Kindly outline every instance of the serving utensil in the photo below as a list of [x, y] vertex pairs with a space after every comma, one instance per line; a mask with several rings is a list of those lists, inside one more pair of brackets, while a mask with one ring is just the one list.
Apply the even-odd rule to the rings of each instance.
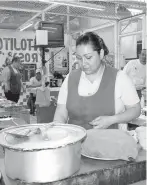
[[[8, 132], [4, 132], [8, 135], [7, 136], [13, 137], [12, 138], [17, 141], [16, 143], [22, 143], [28, 140], [35, 135], [40, 135], [41, 134], [41, 130], [42, 129], [38, 128], [34, 130], [28, 130], [28, 132], [24, 134], [16, 133]], [[11, 145], [13, 142], [12, 140], [12, 142]], [[15, 144], [15, 142], [13, 143]]]
[[19, 139], [19, 143], [29, 140], [30, 138], [36, 135], [40, 135], [42, 140], [46, 141], [50, 140], [49, 139], [47, 132], [49, 128], [54, 127], [52, 126], [56, 123], [53, 122], [45, 125], [44, 124], [44, 128], [43, 130], [39, 128], [37, 128], [34, 130], [28, 130], [28, 132], [24, 134], [11, 132], [5, 132], [7, 135], [8, 136], [14, 137], [12, 138], [18, 141]]

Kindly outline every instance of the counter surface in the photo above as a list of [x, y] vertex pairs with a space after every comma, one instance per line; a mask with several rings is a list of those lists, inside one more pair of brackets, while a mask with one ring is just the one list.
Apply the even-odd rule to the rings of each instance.
[[[22, 108], [19, 109], [19, 107], [16, 111], [15, 109], [13, 110], [14, 109], [10, 110], [5, 110], [5, 108], [0, 108], [0, 116], [6, 115], [9, 116], [10, 115], [12, 117], [20, 119], [20, 121], [19, 120], [15, 122], [23, 122], [21, 123], [24, 124], [30, 124], [30, 115], [29, 110], [28, 110], [24, 108], [20, 109]], [[1, 125], [0, 123], [0, 127], [1, 129]], [[12, 125], [13, 127], [13, 124]]]
[[[129, 162], [123, 161], [117, 160], [119, 161], [113, 161], [95, 160], [82, 157], [81, 162], [81, 167], [79, 171], [74, 175], [73, 176], [63, 180], [57, 182], [47, 183], [43, 185], [125, 185], [140, 181], [146, 179], [146, 152], [143, 150], [141, 150], [137, 158], [136, 162]], [[27, 185], [27, 184], [16, 181], [11, 180], [6, 176], [4, 166], [4, 161], [1, 149], [0, 156], [0, 169], [2, 173], [5, 184], [6, 185]], [[34, 185], [41, 185], [39, 184], [31, 184]]]

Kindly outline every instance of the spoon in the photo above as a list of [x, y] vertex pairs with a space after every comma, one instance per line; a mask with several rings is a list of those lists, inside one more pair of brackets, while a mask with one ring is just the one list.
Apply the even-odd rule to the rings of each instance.
[[48, 141], [49, 139], [47, 132], [49, 128], [52, 128], [55, 124], [55, 122], [50, 122], [52, 123], [49, 123], [45, 125], [43, 126], [45, 126], [45, 130], [41, 131], [42, 132], [43, 140]]
[[57, 121], [53, 121], [55, 122], [51, 122], [47, 124], [44, 124], [45, 130], [42, 131], [41, 129], [42, 135], [43, 140], [48, 141], [50, 140], [48, 136], [48, 132], [47, 134], [48, 129], [53, 128], [53, 126], [62, 124], [64, 123], [60, 123]]
[[13, 133], [9, 132], [4, 132], [8, 135], [11, 136], [15, 139], [20, 142], [23, 142], [28, 140], [32, 137], [37, 134], [37, 135], [41, 135], [42, 139], [46, 141], [47, 141], [49, 140], [48, 133], [47, 134], [48, 129], [53, 127], [55, 123], [56, 122], [50, 122], [52, 123], [45, 124], [44, 127], [46, 129], [41, 130], [43, 129], [38, 128], [34, 130], [28, 130], [28, 132], [24, 134]]
[[27, 134], [26, 132], [24, 136], [24, 134], [13, 133], [9, 132], [5, 132], [6, 134], [11, 136], [16, 139], [18, 139], [24, 141], [29, 140], [30, 137], [34, 135], [39, 134], [41, 133], [41, 129], [39, 128], [38, 128], [32, 132], [31, 130], [28, 130]]

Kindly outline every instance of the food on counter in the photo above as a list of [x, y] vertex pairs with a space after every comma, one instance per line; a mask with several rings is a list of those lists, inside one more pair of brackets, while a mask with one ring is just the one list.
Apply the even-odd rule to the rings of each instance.
[[0, 121], [2, 122], [3, 121], [7, 121], [8, 119], [8, 121], [12, 119], [13, 118], [9, 115], [3, 115], [1, 116], [0, 117]]
[[138, 139], [137, 134], [135, 130], [128, 131], [128, 133], [135, 139], [136, 143], [138, 143]]
[[6, 98], [1, 98], [0, 101], [0, 106], [1, 108], [5, 108], [14, 106], [18, 106], [18, 104], [9, 100], [5, 99]]
[[87, 137], [85, 141], [82, 146], [82, 154], [85, 156], [95, 158], [100, 158], [112, 160], [119, 159], [125, 160], [136, 159], [136, 158], [138, 154], [138, 149], [137, 144], [134, 138], [129, 134], [128, 133], [121, 130], [113, 129], [92, 129], [87, 131]]
[[0, 115], [0, 119], [7, 118], [11, 118], [11, 116], [7, 115], [2, 115], [1, 117]]

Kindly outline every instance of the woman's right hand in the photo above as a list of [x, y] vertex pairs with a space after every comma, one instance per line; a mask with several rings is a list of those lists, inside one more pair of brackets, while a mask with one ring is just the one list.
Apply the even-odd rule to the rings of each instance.
[[5, 84], [4, 89], [5, 92], [7, 92], [11, 89], [8, 87], [8, 85]]
[[94, 125], [93, 126], [94, 128], [101, 129], [106, 129], [110, 126], [115, 123], [113, 119], [113, 116], [100, 116], [98, 117], [88, 124]]

